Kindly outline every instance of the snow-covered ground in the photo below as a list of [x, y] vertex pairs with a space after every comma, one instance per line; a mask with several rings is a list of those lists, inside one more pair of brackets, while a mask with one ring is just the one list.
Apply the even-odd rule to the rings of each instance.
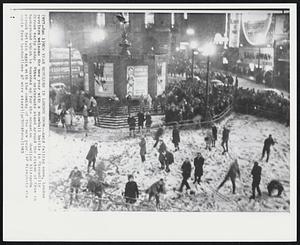
[[[171, 141], [171, 129], [167, 129], [163, 138], [169, 149], [174, 153], [175, 162], [170, 166], [171, 172], [167, 173], [159, 169], [157, 150], [153, 148], [153, 133], [147, 136], [147, 148], [146, 163], [141, 163], [138, 144], [140, 137], [128, 138], [128, 130], [111, 130], [92, 127], [86, 138], [80, 122], [75, 132], [66, 134], [61, 128], [50, 128], [49, 139], [50, 193], [50, 210], [92, 211], [94, 207], [88, 200], [84, 192], [80, 193], [79, 202], [69, 207], [69, 186], [68, 177], [71, 170], [77, 165], [85, 177], [87, 166], [86, 155], [91, 145], [97, 141], [100, 145], [98, 151], [97, 164], [105, 165], [105, 181], [114, 187], [107, 188], [103, 197], [102, 206], [103, 211], [128, 211], [121, 194], [124, 190], [128, 174], [133, 174], [141, 192], [139, 200], [129, 209], [139, 211], [155, 211], [155, 201], [148, 203], [144, 190], [161, 178], [165, 179], [167, 194], [161, 196], [161, 211], [289, 211], [290, 201], [290, 145], [289, 128], [279, 123], [251, 116], [232, 114], [218, 125], [218, 136], [217, 147], [209, 151], [205, 149], [204, 135], [206, 135], [206, 129], [181, 130], [180, 151], [174, 152], [174, 147]], [[188, 180], [195, 194], [184, 192], [180, 195], [174, 188], [178, 189], [182, 180], [180, 168], [185, 158], [190, 158], [192, 165], [195, 155], [199, 150], [205, 158], [204, 172], [201, 185], [196, 186], [192, 184], [193, 177]], [[238, 158], [241, 174], [241, 180], [237, 179], [237, 190], [235, 195], [231, 194], [232, 187], [230, 180], [219, 190], [219, 194], [215, 192], [216, 187], [221, 183], [234, 156]], [[252, 177], [250, 173], [255, 159], [262, 165], [262, 178], [260, 186], [263, 196], [250, 201]], [[273, 179], [279, 179], [285, 188], [281, 198], [273, 197], [268, 197], [266, 187], [268, 182]], [[260, 161], [261, 153], [264, 139], [270, 134], [279, 142], [271, 148], [270, 162]], [[223, 155], [220, 143], [223, 124], [229, 125], [231, 129], [229, 140], [229, 154]]]

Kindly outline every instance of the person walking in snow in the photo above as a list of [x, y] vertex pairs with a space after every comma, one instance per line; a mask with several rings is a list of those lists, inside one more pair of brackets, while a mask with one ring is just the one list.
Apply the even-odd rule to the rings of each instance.
[[160, 180], [151, 185], [145, 192], [149, 195], [149, 197], [148, 201], [150, 202], [152, 197], [154, 196], [156, 200], [156, 207], [159, 208], [160, 202], [160, 194], [164, 194], [166, 193], [165, 184], [163, 180], [164, 179], [160, 179]]
[[239, 177], [240, 179], [240, 172], [238, 162], [236, 158], [232, 164], [231, 164], [229, 169], [224, 179], [220, 185], [218, 186], [217, 191], [224, 185], [226, 181], [230, 179], [232, 183], [232, 193], [235, 194], [236, 185], [235, 184], [236, 177]]
[[261, 192], [259, 186], [261, 179], [261, 173], [262, 169], [261, 166], [258, 165], [258, 162], [254, 162], [254, 165], [252, 169], [251, 174], [253, 178], [252, 185], [252, 197], [251, 195], [250, 199], [255, 199], [255, 191], [257, 188], [258, 195], [261, 196]]
[[149, 132], [150, 134], [151, 123], [152, 125], [152, 120], [150, 112], [146, 112], [146, 123], [145, 121], [146, 129], [147, 134]]
[[215, 143], [217, 140], [217, 128], [213, 123], [212, 130], [212, 147], [215, 147]]
[[272, 144], [273, 146], [276, 142], [273, 139], [271, 133], [268, 138], [266, 138], [264, 142], [264, 146], [263, 148], [261, 160], [263, 160], [263, 159], [265, 155], [265, 153], [267, 153], [267, 157], [266, 162], [268, 162], [270, 154], [270, 148]]
[[161, 136], [163, 135], [164, 131], [163, 127], [161, 126], [163, 125], [159, 125], [159, 127], [156, 132], [154, 138], [156, 142], [155, 143], [153, 147], [154, 148], [156, 147], [159, 141]]
[[89, 173], [90, 166], [92, 163], [92, 167], [95, 171], [95, 165], [96, 159], [98, 152], [98, 147], [97, 149], [98, 144], [96, 143], [91, 146], [89, 151], [86, 157], [87, 161], [88, 159], [88, 164], [87, 173]]
[[[221, 146], [223, 147], [223, 151], [222, 154], [225, 154], [225, 152], [228, 152], [228, 146], [229, 134], [230, 130], [224, 126], [222, 134], [222, 141]], [[225, 144], [226, 148], [224, 146]]]
[[191, 174], [191, 164], [188, 158], [186, 158], [181, 167], [183, 179], [180, 187], [179, 190], [181, 192], [183, 191], [183, 187], [186, 186], [186, 189], [189, 190], [190, 188], [190, 187], [187, 181], [190, 178]]
[[81, 184], [81, 182], [80, 182], [83, 177], [81, 171], [78, 170], [78, 167], [75, 166], [73, 170], [71, 171], [69, 175], [70, 183], [70, 205], [72, 205], [73, 198], [73, 194], [75, 191], [75, 200], [79, 201], [78, 200], [78, 194]]
[[130, 113], [129, 116], [127, 120], [127, 122], [129, 126], [129, 133], [130, 131], [129, 136], [132, 137], [130, 136], [135, 137], [135, 132], [136, 120], [134, 116], [130, 116], [132, 115]]
[[175, 151], [179, 150], [179, 146], [180, 138], [179, 131], [177, 123], [176, 123], [173, 128], [172, 135], [172, 141], [174, 145], [175, 149]]
[[133, 175], [129, 175], [128, 178], [128, 182], [126, 183], [125, 190], [125, 197], [126, 203], [128, 203], [132, 204], [136, 202], [139, 196], [139, 192], [137, 184], [134, 180], [134, 179]]
[[211, 131], [207, 131], [207, 134], [205, 138], [206, 148], [204, 149], [209, 149], [207, 150], [211, 151], [212, 138], [213, 138]]
[[146, 150], [146, 141], [144, 136], [141, 136], [141, 141], [139, 142], [140, 150], [140, 154], [142, 162], [145, 162], [146, 158], [145, 160]]
[[201, 153], [199, 152], [194, 160], [194, 168], [195, 166], [194, 175], [194, 180], [193, 184], [197, 183], [200, 184], [201, 178], [203, 174], [203, 171], [204, 159]]
[[137, 115], [138, 119], [138, 130], [140, 133], [140, 130], [144, 128], [144, 124], [145, 118], [144, 113], [140, 110]]

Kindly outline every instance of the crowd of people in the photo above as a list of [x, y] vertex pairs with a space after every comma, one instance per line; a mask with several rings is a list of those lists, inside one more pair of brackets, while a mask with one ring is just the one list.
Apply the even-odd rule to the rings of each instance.
[[[193, 167], [190, 159], [186, 158], [181, 166], [182, 178], [180, 186], [177, 189], [178, 192], [183, 192], [185, 187], [187, 193], [192, 194], [189, 180], [192, 175], [192, 171], [194, 170], [193, 184], [197, 185], [202, 183], [201, 179], [204, 173], [203, 168], [205, 165], [205, 159], [199, 151], [193, 160]], [[152, 148], [158, 151], [157, 163], [160, 164], [160, 170], [168, 173], [171, 171], [170, 167], [176, 160], [172, 151], [164, 142], [165, 132], [165, 128], [162, 126], [157, 129], [154, 137], [155, 143]], [[103, 174], [104, 168], [100, 169], [95, 169], [95, 164], [97, 160], [98, 148], [98, 144], [96, 143], [91, 146], [86, 158], [87, 160], [87, 173], [90, 174], [90, 166], [95, 172], [96, 177], [89, 178], [88, 184], [93, 180], [93, 187], [98, 186], [98, 188], [86, 188], [101, 199], [105, 186], [110, 186], [103, 182]], [[248, 173], [241, 173], [239, 167], [238, 158], [231, 158], [232, 160], [222, 182], [217, 187], [216, 192], [229, 180], [232, 182], [232, 193], [236, 194], [236, 179], [240, 178], [241, 174], [246, 174]], [[134, 204], [139, 198], [142, 190], [139, 190], [138, 185], [134, 180], [134, 176], [130, 174], [123, 193], [124, 200], [126, 204]], [[70, 182], [70, 206], [74, 200], [78, 200], [78, 192], [82, 189], [80, 180], [84, 178], [82, 173], [76, 166], [71, 172], [69, 176]], [[148, 196], [148, 202], [155, 196], [155, 204], [158, 209], [160, 206], [160, 195], [166, 193], [166, 184], [163, 179], [159, 179], [144, 191]], [[252, 171], [248, 174], [252, 175], [252, 195], [248, 198], [252, 199], [256, 199], [256, 191], [261, 196], [260, 184], [262, 176], [262, 168], [257, 161], [254, 161]], [[271, 147], [277, 143], [270, 134], [263, 143], [262, 155], [260, 160], [262, 161], [267, 153], [266, 163], [269, 161]], [[277, 196], [280, 197], [284, 189], [279, 180], [272, 179], [267, 186], [268, 196], [272, 196], [273, 191], [277, 189]], [[230, 130], [230, 126], [225, 125], [222, 130], [221, 145], [223, 149], [222, 155], [229, 152], [228, 145]], [[174, 152], [179, 151], [180, 137], [180, 132], [176, 124], [172, 132], [172, 141], [174, 145]], [[217, 142], [218, 129], [216, 125], [212, 125], [205, 138], [205, 141], [213, 142]], [[146, 160], [146, 137], [142, 135], [139, 143], [141, 160], [143, 164]], [[209, 148], [209, 152], [212, 147], [217, 147], [215, 143]], [[214, 139], [206, 139], [211, 136]], [[176, 191], [176, 186], [173, 190]]]
[[[204, 79], [204, 73], [199, 73], [198, 80], [193, 81], [189, 79], [172, 83], [167, 87], [166, 92], [165, 121], [168, 123], [179, 122], [193, 119], [196, 117], [204, 118], [206, 109], [206, 83]], [[230, 75], [225, 75], [221, 73], [211, 72], [210, 77], [211, 80], [218, 80], [223, 83], [216, 85], [211, 85], [209, 88], [207, 115], [210, 119], [224, 111], [233, 101], [233, 96], [234, 86], [233, 88], [234, 78]]]
[[290, 104], [289, 100], [282, 95], [278, 95], [278, 94], [272, 91], [263, 91], [239, 87], [236, 91], [235, 98], [235, 110], [240, 113], [266, 117], [266, 118], [279, 121], [289, 126], [290, 110]]

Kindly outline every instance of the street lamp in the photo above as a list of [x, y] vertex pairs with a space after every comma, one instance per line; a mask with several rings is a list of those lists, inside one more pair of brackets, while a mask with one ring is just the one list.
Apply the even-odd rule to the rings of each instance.
[[69, 52], [69, 78], [70, 86], [70, 90], [73, 91], [72, 75], [72, 43], [70, 40], [68, 44]]
[[189, 35], [194, 35], [195, 34], [195, 30], [191, 28], [189, 28], [186, 30], [186, 34]]
[[266, 36], [262, 34], [259, 34], [256, 38], [256, 43], [258, 46], [258, 79], [260, 80], [261, 71], [260, 66], [260, 61], [261, 49], [261, 45], [264, 45], [266, 41]]
[[202, 54], [205, 56], [207, 56], [207, 69], [206, 86], [206, 93], [205, 110], [205, 119], [207, 119], [208, 101], [208, 97], [209, 85], [208, 87], [209, 81], [209, 70], [210, 56], [212, 56], [215, 52], [215, 46], [211, 43], [207, 43], [207, 44], [203, 46], [202, 50]]
[[191, 73], [192, 83], [194, 80], [194, 60], [195, 50], [196, 50], [198, 45], [196, 41], [191, 41], [190, 46], [190, 47], [192, 51], [192, 62]]

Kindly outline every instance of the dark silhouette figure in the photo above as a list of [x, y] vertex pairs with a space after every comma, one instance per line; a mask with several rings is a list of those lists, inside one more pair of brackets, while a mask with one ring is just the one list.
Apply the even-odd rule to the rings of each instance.
[[191, 174], [191, 164], [189, 160], [190, 159], [186, 159], [183, 164], [181, 168], [182, 172], [183, 179], [181, 185], [179, 189], [180, 192], [182, 192], [184, 186], [186, 186], [187, 190], [191, 189], [190, 188], [190, 187], [187, 181], [190, 178]]
[[225, 183], [228, 179], [230, 179], [232, 183], [233, 190], [232, 190], [234, 195], [235, 193], [235, 187], [236, 189], [235, 183], [236, 177], [239, 177], [240, 179], [240, 172], [237, 160], [236, 158], [235, 161], [231, 164], [229, 169], [222, 183], [218, 186], [217, 190], [219, 190]]
[[255, 162], [251, 172], [252, 177], [253, 175], [252, 188], [252, 197], [251, 195], [250, 199], [255, 199], [255, 191], [257, 188], [258, 195], [261, 196], [261, 192], [259, 186], [261, 179], [261, 173], [262, 169], [258, 164], [258, 162]]

